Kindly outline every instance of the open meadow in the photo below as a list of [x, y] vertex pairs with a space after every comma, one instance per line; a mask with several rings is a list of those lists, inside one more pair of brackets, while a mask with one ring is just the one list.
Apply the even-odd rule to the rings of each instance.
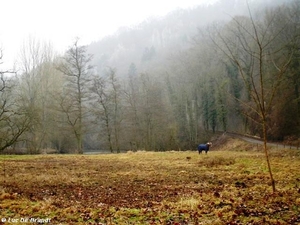
[[251, 149], [238, 140], [231, 140], [230, 146], [234, 146], [232, 150], [227, 147], [214, 149], [207, 154], [200, 155], [195, 151], [175, 152], [133, 152], [118, 154], [96, 155], [52, 155], [0, 156], [0, 224], [37, 224], [38, 222], [46, 224], [219, 224], [300, 224], [300, 157], [299, 150], [272, 150], [270, 155], [277, 192], [273, 194], [269, 179], [269, 175], [263, 152], [256, 149]]

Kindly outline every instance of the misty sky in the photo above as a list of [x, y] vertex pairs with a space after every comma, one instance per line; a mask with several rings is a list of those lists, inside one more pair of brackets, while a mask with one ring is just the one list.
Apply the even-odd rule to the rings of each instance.
[[178, 8], [188, 8], [193, 7], [202, 3], [207, 5], [207, 2], [214, 2], [214, 0], [209, 1], [205, 0], [174, 0], [170, 1], [164, 0], [153, 0], [149, 1], [137, 0], [129, 0], [125, 1], [119, 0], [111, 0], [107, 1], [95, 0], [5, 0], [1, 2], [0, 43], [4, 53], [3, 61], [7, 64], [12, 65], [14, 59], [16, 59], [22, 45], [30, 36], [43, 41], [50, 41], [57, 52], [62, 53], [72, 44], [76, 37], [80, 38], [82, 44], [88, 44], [93, 41], [96, 41], [107, 35], [112, 34], [120, 27], [125, 26], [133, 26], [152, 16], [161, 16], [165, 15], [169, 12]]

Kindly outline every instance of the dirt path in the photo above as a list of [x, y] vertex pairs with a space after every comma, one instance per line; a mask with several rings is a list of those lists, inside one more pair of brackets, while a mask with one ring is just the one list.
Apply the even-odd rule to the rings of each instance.
[[[226, 134], [233, 137], [241, 139], [250, 143], [257, 144], [263, 144], [263, 140], [259, 139], [260, 138], [251, 137], [239, 134], [227, 132]], [[297, 146], [285, 145], [284, 144], [268, 142], [267, 145], [268, 146], [280, 148], [294, 149], [298, 149]]]

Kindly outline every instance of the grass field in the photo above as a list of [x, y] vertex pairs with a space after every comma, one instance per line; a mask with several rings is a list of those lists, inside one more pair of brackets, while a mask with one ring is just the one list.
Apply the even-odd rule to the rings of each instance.
[[243, 145], [241, 141], [232, 140], [230, 144], [236, 150], [229, 150], [228, 146], [199, 156], [196, 151], [176, 152], [143, 152], [102, 155], [48, 155], [26, 156], [0, 156], [0, 224], [37, 224], [38, 222], [46, 224], [220, 224], [300, 224], [300, 155], [298, 150], [271, 150], [271, 160], [277, 192], [273, 194], [269, 181], [269, 176], [263, 153], [252, 149], [245, 151], [249, 146]]

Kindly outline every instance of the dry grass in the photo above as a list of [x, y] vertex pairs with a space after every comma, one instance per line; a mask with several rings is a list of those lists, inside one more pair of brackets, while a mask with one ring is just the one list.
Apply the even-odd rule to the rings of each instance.
[[177, 152], [144, 152], [104, 155], [79, 155], [0, 156], [0, 218], [7, 218], [18, 219], [27, 217], [40, 218], [51, 218], [51, 224], [62, 224], [248, 224], [295, 224], [300, 223], [300, 178], [299, 174], [300, 166], [300, 158], [297, 151], [273, 152], [271, 159], [278, 192], [273, 194], [269, 185], [268, 173], [263, 154], [258, 151], [243, 151], [243, 143], [239, 141], [229, 140], [230, 147], [234, 145], [237, 151], [228, 150], [229, 146], [225, 146], [219, 151], [211, 151], [206, 155], [198, 155], [197, 151]]

